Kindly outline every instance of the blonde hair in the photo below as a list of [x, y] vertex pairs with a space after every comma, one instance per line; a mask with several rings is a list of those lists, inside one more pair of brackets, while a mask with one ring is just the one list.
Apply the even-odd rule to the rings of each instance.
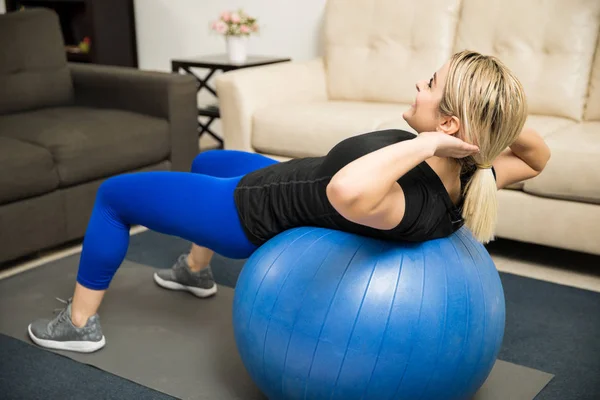
[[476, 168], [475, 172], [464, 190], [463, 217], [466, 225], [480, 242], [486, 243], [493, 240], [497, 221], [497, 188], [491, 167], [492, 161], [518, 138], [527, 117], [527, 103], [522, 85], [513, 73], [495, 57], [487, 56], [471, 51], [463, 51], [453, 55], [450, 61], [449, 70], [443, 95], [440, 105], [440, 112], [444, 115], [457, 117], [460, 121], [459, 136], [465, 141], [476, 145], [481, 149], [479, 153], [460, 160], [463, 169]]

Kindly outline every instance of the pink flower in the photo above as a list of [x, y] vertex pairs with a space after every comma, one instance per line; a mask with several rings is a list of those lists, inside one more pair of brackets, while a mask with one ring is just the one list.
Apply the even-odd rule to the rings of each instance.
[[246, 25], [242, 25], [240, 28], [240, 32], [243, 34], [247, 34], [250, 33], [250, 28]]
[[231, 19], [231, 13], [229, 11], [225, 11], [223, 12], [222, 12], [220, 17], [222, 21], [227, 22], [229, 22]]
[[252, 32], [258, 32], [259, 28], [257, 24], [253, 24], [250, 29], [251, 29]]
[[227, 30], [227, 25], [222, 21], [217, 21], [213, 23], [212, 28], [215, 31], [220, 34], [224, 34]]
[[233, 13], [232, 13], [230, 17], [231, 21], [231, 22], [235, 23], [239, 23], [241, 20], [241, 18], [239, 14], [235, 12]]

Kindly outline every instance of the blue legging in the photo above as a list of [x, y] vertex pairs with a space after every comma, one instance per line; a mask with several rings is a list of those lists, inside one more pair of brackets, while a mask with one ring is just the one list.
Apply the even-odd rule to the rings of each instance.
[[129, 230], [131, 225], [139, 224], [155, 231], [180, 237], [230, 258], [246, 258], [256, 249], [243, 232], [234, 201], [234, 189], [243, 175], [278, 162], [262, 155], [237, 151], [215, 150], [201, 153], [193, 160], [192, 173], [174, 172], [155, 172], [124, 174], [106, 180], [99, 189], [84, 240], [77, 279], [78, 283], [90, 289], [103, 290], [107, 288], [126, 254], [129, 243]]

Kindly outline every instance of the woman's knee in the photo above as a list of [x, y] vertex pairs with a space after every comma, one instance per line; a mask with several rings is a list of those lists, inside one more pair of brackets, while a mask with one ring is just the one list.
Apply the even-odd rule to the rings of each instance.
[[114, 200], [120, 196], [127, 185], [131, 174], [124, 174], [122, 175], [118, 175], [107, 179], [102, 183], [98, 189], [96, 196], [96, 203], [109, 204], [114, 203]]

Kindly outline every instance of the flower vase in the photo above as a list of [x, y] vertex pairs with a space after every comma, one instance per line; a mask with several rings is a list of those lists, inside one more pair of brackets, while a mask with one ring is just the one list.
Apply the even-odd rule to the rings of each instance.
[[226, 42], [227, 52], [230, 62], [237, 64], [244, 63], [247, 58], [247, 37], [243, 36], [226, 36]]

